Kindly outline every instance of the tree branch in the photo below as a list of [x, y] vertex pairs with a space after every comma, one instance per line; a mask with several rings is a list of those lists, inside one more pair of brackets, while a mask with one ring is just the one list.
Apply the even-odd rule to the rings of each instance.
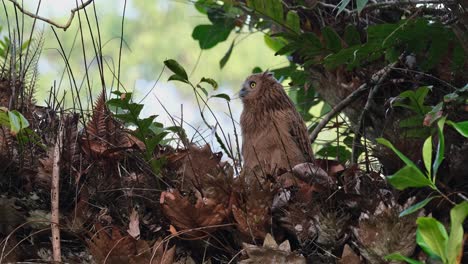
[[[343, 100], [333, 107], [331, 111], [327, 113], [311, 133], [310, 138], [311, 142], [314, 142], [317, 137], [319, 133], [334, 116], [341, 111], [346, 107], [357, 99], [366, 91], [370, 88], [368, 84], [364, 82], [359, 88], [354, 91]], [[388, 74], [390, 69], [397, 63], [395, 62], [385, 67], [374, 74], [371, 78], [371, 84], [379, 85], [382, 80], [385, 79]]]
[[[370, 92], [369, 93], [368, 98], [365, 105], [363, 110], [360, 115], [358, 121], [358, 131], [355, 132], [355, 136], [353, 141], [352, 148], [351, 162], [352, 164], [356, 163], [358, 158], [356, 154], [358, 149], [363, 146], [360, 143], [361, 138], [364, 133], [365, 124], [364, 123], [368, 111], [370, 110], [371, 104], [380, 89], [382, 82], [386, 79], [388, 75], [398, 62], [399, 60], [388, 65], [381, 70], [376, 73], [372, 76], [372, 80], [374, 84]], [[366, 162], [366, 166], [370, 163], [369, 162]], [[366, 168], [369, 173], [369, 168], [367, 167]], [[403, 58], [401, 55], [399, 59]]]
[[330, 112], [327, 113], [311, 133], [310, 138], [311, 142], [314, 142], [317, 137], [319, 133], [334, 116], [341, 111], [350, 104], [360, 97], [365, 91], [369, 89], [367, 83], [363, 83], [359, 88], [354, 91], [343, 100], [332, 108]]
[[71, 14], [68, 20], [65, 24], [61, 25], [49, 19], [30, 12], [24, 9], [22, 4], [20, 4], [14, 0], [9, 0], [12, 4], [16, 6], [22, 13], [32, 18], [38, 19], [43, 21], [58, 28], [62, 28], [65, 32], [70, 26], [73, 20], [76, 12], [84, 8], [94, 1], [95, 0], [89, 0], [83, 3], [79, 6], [71, 10]]
[[59, 210], [59, 190], [60, 168], [60, 155], [62, 147], [63, 129], [63, 122], [59, 126], [59, 133], [58, 133], [54, 148], [53, 161], [52, 175], [51, 186], [51, 226], [52, 240], [53, 258], [54, 262], [60, 263], [61, 261], [60, 229], [59, 224], [60, 219]]

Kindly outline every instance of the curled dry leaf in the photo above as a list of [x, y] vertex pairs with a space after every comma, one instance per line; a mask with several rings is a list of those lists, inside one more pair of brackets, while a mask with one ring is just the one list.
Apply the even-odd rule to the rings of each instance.
[[340, 264], [358, 264], [362, 263], [361, 259], [360, 258], [351, 248], [347, 243], [344, 247], [343, 252], [341, 258], [338, 262]]
[[236, 178], [235, 189], [232, 196], [232, 212], [238, 229], [243, 236], [247, 239], [249, 238], [253, 240], [259, 239], [263, 239], [267, 233], [271, 224], [271, 209], [273, 201], [274, 192], [269, 185], [268, 182], [259, 178], [257, 179], [260, 168], [256, 167], [259, 169], [249, 170], [245, 169], [240, 176]]
[[352, 229], [358, 243], [357, 244], [360, 251], [361, 255], [371, 263], [386, 263], [384, 257], [389, 254], [397, 252], [405, 256], [410, 256], [413, 252], [416, 246], [414, 242], [416, 238], [416, 219], [423, 215], [423, 211], [399, 218], [399, 213], [410, 205], [401, 206], [392, 201], [387, 207], [382, 201], [380, 203], [373, 213], [361, 213], [358, 226]]
[[127, 231], [128, 234], [134, 238], [138, 240], [140, 236], [139, 219], [138, 211], [134, 208], [133, 207], [130, 217], [129, 227]]
[[96, 234], [90, 234], [90, 238], [87, 241], [88, 247], [93, 257], [97, 263], [128, 264], [126, 263], [137, 264], [143, 263], [160, 264], [172, 264], [175, 252], [175, 246], [169, 249], [168, 250], [167, 243], [162, 243], [160, 238], [151, 249], [147, 241], [141, 240], [137, 240], [128, 235], [123, 235], [116, 226], [102, 228], [102, 225], [96, 224]]
[[[171, 222], [175, 226], [180, 230], [184, 230], [184, 236], [197, 237], [203, 237], [217, 229], [216, 227], [212, 227], [223, 223], [225, 219], [227, 219], [229, 212], [228, 204], [219, 204], [214, 202], [210, 202], [206, 199], [199, 197], [194, 205], [188, 197], [182, 196], [178, 190], [173, 190], [164, 192], [161, 195], [160, 202], [162, 206], [163, 213]], [[202, 228], [198, 231], [190, 231], [190, 229], [194, 229], [196, 228]]]
[[238, 262], [241, 264], [257, 263], [261, 263], [296, 264], [306, 264], [306, 259], [302, 256], [292, 252], [290, 246], [289, 241], [285, 241], [279, 245], [278, 245], [274, 239], [270, 234], [266, 234], [263, 245], [262, 247], [244, 243], [243, 247], [247, 254], [249, 258]]
[[[177, 171], [177, 178], [173, 182], [177, 189], [161, 193], [160, 201], [164, 215], [170, 220], [172, 224], [180, 230], [184, 230], [184, 234], [196, 237], [201, 237], [217, 229], [208, 227], [221, 224], [226, 220], [230, 213], [230, 200], [233, 178], [233, 168], [228, 164], [220, 161], [221, 157], [221, 153], [213, 153], [208, 145], [201, 147], [191, 145], [185, 150], [169, 155], [168, 160], [168, 167], [173, 170]], [[202, 228], [202, 230], [186, 233], [187, 229]], [[181, 194], [183, 192], [188, 193], [185, 196]]]

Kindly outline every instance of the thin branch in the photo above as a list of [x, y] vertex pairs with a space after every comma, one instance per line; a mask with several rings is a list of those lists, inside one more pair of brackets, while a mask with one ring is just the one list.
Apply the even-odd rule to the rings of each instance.
[[[371, 10], [380, 8], [388, 6], [392, 6], [417, 5], [438, 4], [442, 4], [446, 5], [455, 2], [452, 0], [399, 0], [395, 1], [381, 2], [366, 5], [363, 9], [363, 11], [366, 10]], [[356, 10], [351, 11], [354, 12], [358, 12], [357, 8]]]
[[89, 0], [85, 2], [81, 5], [71, 10], [71, 14], [68, 20], [65, 24], [61, 25], [49, 19], [30, 12], [24, 9], [23, 6], [14, 0], [8, 0], [12, 3], [24, 14], [32, 18], [38, 19], [43, 21], [58, 28], [62, 28], [65, 32], [70, 26], [73, 20], [76, 12], [80, 10], [85, 8], [88, 5], [93, 2], [93, 0]]
[[369, 89], [367, 83], [363, 83], [359, 88], [354, 91], [347, 97], [342, 101], [333, 107], [330, 112], [328, 112], [310, 134], [310, 138], [311, 142], [314, 142], [320, 132], [332, 118], [346, 107], [360, 97], [363, 93]]
[[55, 145], [54, 149], [53, 162], [52, 176], [51, 185], [51, 224], [52, 242], [53, 258], [54, 262], [60, 263], [61, 261], [60, 231], [59, 224], [60, 219], [59, 212], [59, 190], [60, 168], [59, 164], [60, 160], [60, 154], [62, 146], [63, 130], [63, 123], [59, 125], [59, 131]]
[[[399, 60], [390, 64], [385, 67], [381, 70], [376, 73], [372, 76], [372, 80], [374, 84], [370, 92], [369, 93], [368, 98], [365, 105], [363, 110], [360, 115], [358, 121], [358, 130], [353, 141], [352, 148], [352, 155], [351, 162], [356, 164], [358, 156], [356, 156], [358, 148], [361, 147], [360, 142], [362, 136], [364, 132], [365, 125], [365, 121], [367, 114], [376, 95], [380, 89], [382, 83], [384, 79], [386, 79], [391, 70], [395, 67]], [[369, 172], [369, 162], [366, 162], [366, 171]], [[403, 55], [399, 57], [401, 59]]]

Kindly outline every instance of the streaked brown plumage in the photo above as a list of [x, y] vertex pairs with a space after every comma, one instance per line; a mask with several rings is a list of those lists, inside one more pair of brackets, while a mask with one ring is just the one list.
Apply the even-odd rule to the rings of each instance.
[[240, 96], [244, 106], [240, 121], [243, 136], [242, 153], [244, 161], [244, 166], [250, 168], [260, 165], [264, 168], [266, 173], [273, 173], [275, 169], [284, 169], [288, 170], [300, 163], [312, 161], [312, 153], [311, 146], [306, 127], [303, 120], [291, 100], [287, 95], [283, 87], [271, 74], [266, 72], [249, 76], [244, 83], [240, 92]]

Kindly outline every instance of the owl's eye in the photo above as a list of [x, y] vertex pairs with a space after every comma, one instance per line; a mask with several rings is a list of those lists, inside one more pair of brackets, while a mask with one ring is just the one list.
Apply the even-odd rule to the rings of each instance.
[[251, 88], [255, 88], [256, 86], [256, 82], [252, 81], [251, 83], [250, 81], [250, 86]]

